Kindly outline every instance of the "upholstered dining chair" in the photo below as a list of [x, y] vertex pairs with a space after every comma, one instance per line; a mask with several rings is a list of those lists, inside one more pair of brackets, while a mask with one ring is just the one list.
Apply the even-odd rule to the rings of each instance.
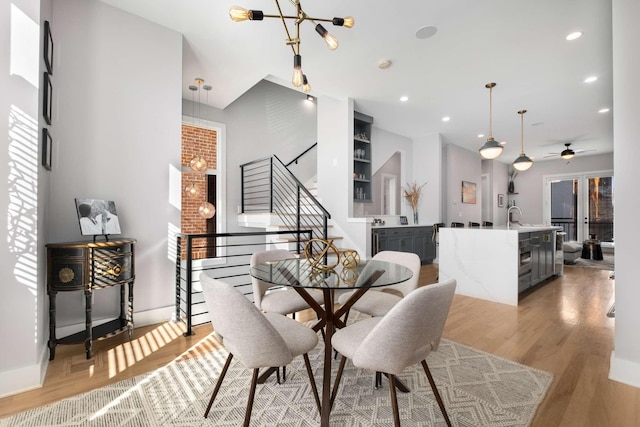
[[347, 357], [352, 360], [353, 366], [387, 374], [390, 382], [389, 387], [395, 427], [401, 426], [396, 393], [396, 376], [402, 373], [407, 367], [420, 363], [425, 373], [447, 425], [451, 425], [446, 409], [428, 366], [426, 360], [430, 352], [437, 351], [455, 291], [456, 283], [455, 278], [444, 282], [425, 286], [414, 290], [397, 304], [383, 317], [373, 317], [356, 322], [337, 331], [332, 338], [332, 345], [342, 356], [334, 386], [333, 395], [337, 392]]
[[263, 313], [233, 286], [204, 274], [201, 277], [201, 285], [214, 329], [222, 338], [221, 343], [228, 350], [229, 354], [218, 379], [204, 415], [207, 418], [232, 360], [235, 356], [246, 368], [253, 370], [244, 422], [245, 427], [249, 426], [258, 377], [259, 369], [287, 365], [297, 356], [303, 355], [312, 390], [319, 411], [320, 403], [316, 385], [307, 353], [317, 346], [318, 336], [312, 329], [284, 315], [273, 313]]
[[471, 228], [480, 227], [480, 223], [476, 222], [469, 221], [468, 226]]
[[451, 222], [451, 228], [463, 228], [465, 227], [464, 223], [458, 222]]
[[[307, 303], [294, 289], [289, 287], [268, 292], [274, 285], [265, 282], [256, 278], [252, 277], [252, 285], [254, 301], [257, 307], [265, 312], [272, 312], [285, 315], [290, 314], [295, 318], [295, 313], [310, 307]], [[286, 250], [280, 249], [261, 251], [253, 253], [250, 260], [250, 267], [253, 267], [263, 262], [276, 261], [293, 258], [294, 254]], [[310, 292], [311, 295], [318, 304], [324, 304], [322, 292]]]
[[[419, 256], [415, 253], [392, 251], [381, 251], [372, 257], [372, 260], [380, 260], [402, 265], [410, 269], [413, 274], [410, 280], [398, 284], [381, 287], [374, 287], [370, 289], [355, 302], [351, 308], [368, 315], [376, 317], [383, 316], [404, 297], [418, 287], [418, 282], [421, 266], [421, 262]], [[353, 292], [348, 292], [340, 295], [337, 301], [341, 304], [345, 304]]]

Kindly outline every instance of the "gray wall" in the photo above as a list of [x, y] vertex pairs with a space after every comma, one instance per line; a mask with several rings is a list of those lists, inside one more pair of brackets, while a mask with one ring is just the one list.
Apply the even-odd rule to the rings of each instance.
[[[481, 179], [481, 160], [477, 152], [464, 149], [455, 145], [450, 144], [446, 146], [446, 173], [447, 189], [443, 199], [444, 199], [446, 207], [446, 219], [443, 221], [449, 226], [451, 222], [461, 222], [467, 225], [469, 221], [481, 222], [481, 202], [482, 198]], [[461, 203], [462, 181], [472, 182], [476, 184], [476, 204]]]

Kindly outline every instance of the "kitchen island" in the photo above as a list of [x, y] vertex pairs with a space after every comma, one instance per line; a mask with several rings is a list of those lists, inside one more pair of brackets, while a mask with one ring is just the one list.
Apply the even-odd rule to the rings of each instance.
[[440, 228], [439, 233], [439, 280], [444, 281], [450, 278], [457, 279], [457, 293], [486, 300], [518, 306], [518, 297], [520, 293], [544, 281], [553, 276], [562, 274], [562, 241], [558, 242], [557, 232], [561, 227], [545, 226], [520, 226], [509, 229], [502, 227], [480, 228]]

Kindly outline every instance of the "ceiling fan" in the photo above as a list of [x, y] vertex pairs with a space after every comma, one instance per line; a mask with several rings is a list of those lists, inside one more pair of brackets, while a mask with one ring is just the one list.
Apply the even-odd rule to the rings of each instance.
[[543, 158], [547, 158], [554, 157], [560, 155], [561, 159], [569, 160], [573, 158], [577, 154], [589, 152], [596, 151], [595, 149], [581, 149], [579, 148], [574, 150], [570, 147], [572, 143], [565, 143], [565, 148], [562, 152], [558, 153], [551, 153]]

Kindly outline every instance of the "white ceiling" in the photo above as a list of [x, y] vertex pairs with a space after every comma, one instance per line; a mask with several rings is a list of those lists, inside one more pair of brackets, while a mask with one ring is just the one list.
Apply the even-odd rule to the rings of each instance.
[[[539, 162], [550, 153], [562, 151], [564, 142], [572, 142], [572, 149], [594, 150], [583, 155], [604, 153], [613, 151], [613, 112], [597, 113], [602, 108], [612, 108], [611, 2], [607, 0], [407, 0], [400, 2], [384, 2], [380, 0], [306, 0], [301, 4], [309, 16], [321, 18], [354, 16], [356, 25], [350, 29], [324, 25], [341, 42], [338, 50], [330, 51], [309, 22], [301, 24], [301, 51], [304, 73], [308, 76], [314, 95], [354, 98], [358, 111], [373, 116], [377, 127], [412, 138], [436, 132], [442, 134], [445, 141], [476, 151], [484, 141], [477, 134], [489, 134], [489, 93], [484, 84], [497, 82], [493, 93], [493, 135], [497, 141], [507, 141], [503, 155], [498, 160], [510, 163], [519, 155], [521, 135], [519, 110], [526, 108], [524, 134], [525, 152]], [[198, 76], [214, 87], [207, 98], [210, 105], [223, 109], [263, 78], [290, 87], [293, 59], [291, 48], [285, 45], [285, 33], [280, 20], [232, 22], [227, 11], [234, 5], [277, 14], [275, 2], [246, 0], [101, 0], [106, 3], [184, 34], [183, 97], [190, 100], [192, 94], [188, 87]], [[428, 25], [437, 27], [437, 33], [429, 39], [417, 39], [417, 29]], [[279, 0], [285, 15], [295, 15], [295, 7], [287, 0]], [[574, 31], [582, 31], [584, 36], [574, 41], [566, 41], [564, 36]], [[383, 59], [389, 59], [393, 65], [384, 71], [376, 66]], [[588, 84], [583, 81], [587, 76], [598, 76], [597, 82]], [[402, 95], [410, 97], [407, 103], [399, 102]], [[448, 123], [441, 120], [444, 116], [452, 117]]]

